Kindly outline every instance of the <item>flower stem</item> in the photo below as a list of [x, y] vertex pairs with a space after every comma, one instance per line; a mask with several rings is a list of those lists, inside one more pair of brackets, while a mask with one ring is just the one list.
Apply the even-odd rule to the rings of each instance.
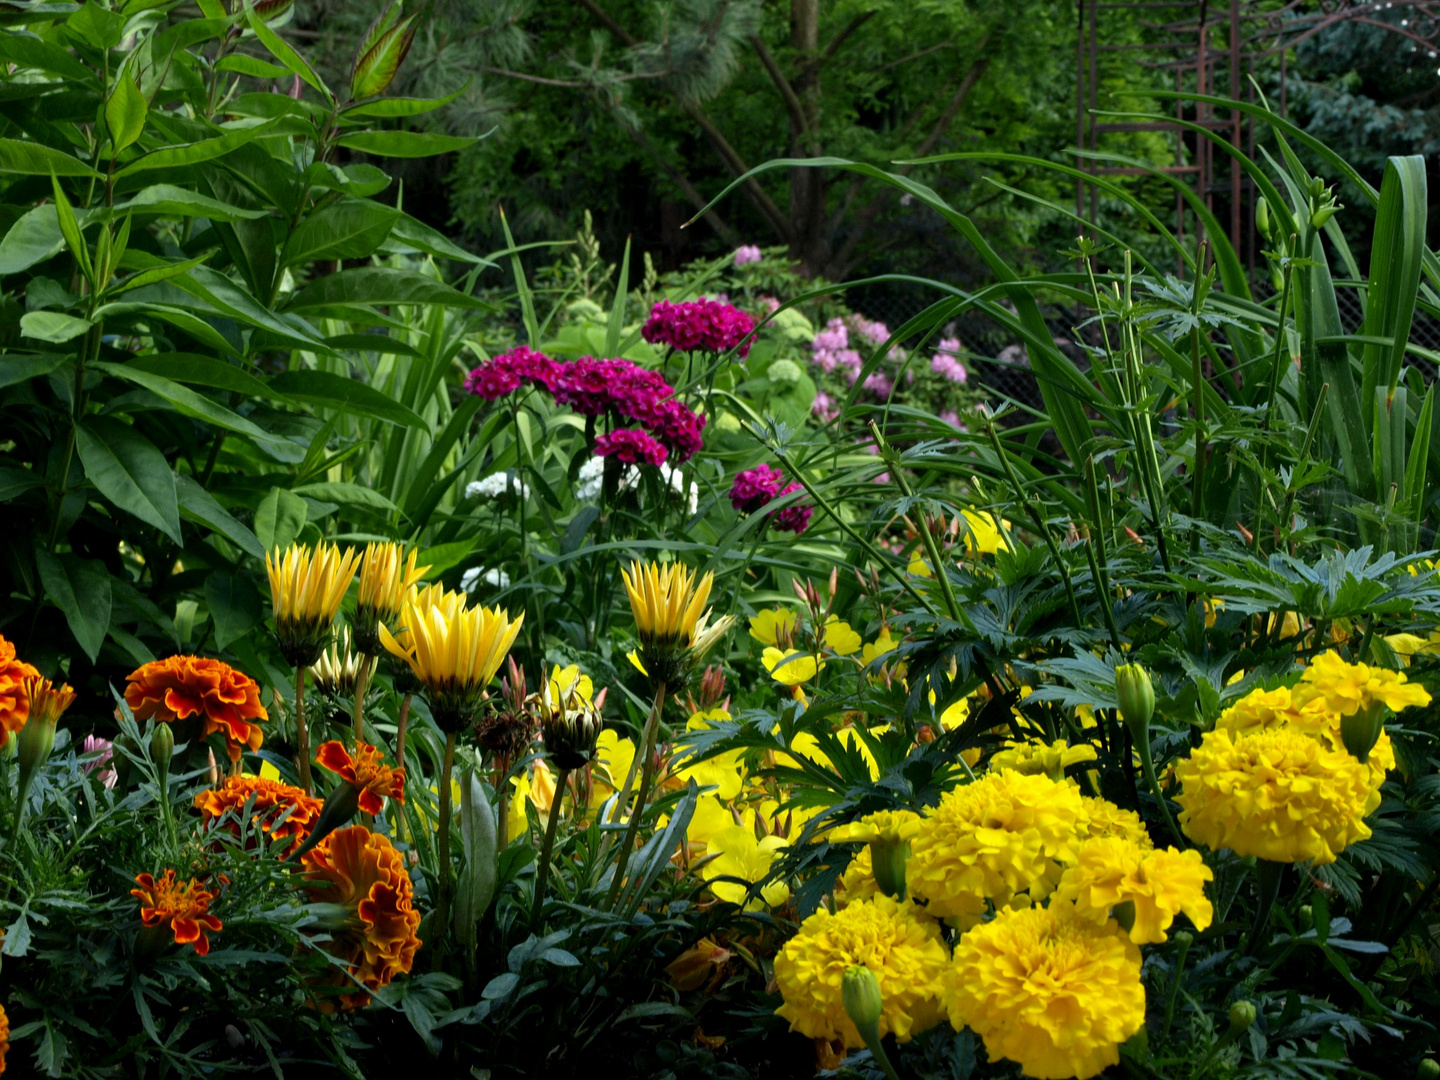
[[541, 921], [553, 847], [570, 770], [559, 767], [555, 793], [549, 812], [546, 830], [544, 835], [537, 872], [530, 924], [532, 934], [541, 930]]
[[878, 1032], [878, 1025], [869, 1025], [859, 1031], [876, 1063], [884, 1073], [888, 1080], [900, 1080], [897, 1073], [884, 1050], [882, 1042]]
[[1255, 871], [1258, 900], [1257, 913], [1244, 950], [1246, 955], [1254, 955], [1258, 950], [1269, 924], [1271, 914], [1279, 894], [1286, 864], [1262, 859], [1257, 862]]
[[408, 720], [411, 706], [412, 695], [407, 693], [403, 696], [398, 716], [396, 757], [398, 767], [404, 768], [406, 753], [406, 736]]
[[1187, 954], [1193, 939], [1188, 933], [1183, 936], [1177, 934], [1177, 954], [1174, 978], [1167, 999], [1164, 1029], [1164, 1038], [1168, 1039], [1172, 1026], [1177, 997], [1181, 985]]
[[[654, 751], [659, 722], [667, 690], [666, 684], [661, 680], [657, 686], [650, 716], [647, 722], [641, 751], [643, 755], [640, 786], [618, 857], [612, 882], [605, 906], [612, 910], [618, 898], [655, 770]], [[624, 808], [623, 792], [618, 807]]]
[[371, 662], [369, 657], [363, 657], [357, 673], [353, 709], [354, 740], [357, 750], [360, 743], [365, 742], [363, 717], [364, 707], [364, 700], [368, 684]]
[[305, 677], [306, 670], [303, 665], [296, 668], [296, 691], [295, 696], [297, 749], [298, 757], [297, 765], [301, 786], [307, 795], [313, 796], [313, 787], [310, 764], [310, 754], [309, 735], [306, 723], [304, 703]]
[[451, 782], [456, 744], [456, 734], [448, 731], [440, 780], [438, 846], [436, 924], [438, 932], [442, 937], [448, 933], [451, 886], [450, 841], [449, 831], [451, 814]]
[[1148, 786], [1155, 797], [1168, 826], [1178, 845], [1183, 849], [1186, 844], [1185, 839], [1173, 818], [1155, 772], [1150, 741], [1148, 734], [1145, 738], [1136, 740], [1135, 746], [1140, 752], [1143, 772]]

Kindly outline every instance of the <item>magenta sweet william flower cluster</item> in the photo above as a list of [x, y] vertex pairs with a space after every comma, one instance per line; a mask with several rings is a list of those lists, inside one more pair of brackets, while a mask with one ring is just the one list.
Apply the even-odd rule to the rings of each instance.
[[659, 466], [667, 458], [667, 448], [646, 432], [638, 429], [619, 429], [596, 438], [595, 454], [601, 457], [613, 456], [627, 465], [646, 464]]
[[[656, 464], [671, 456], [676, 464], [685, 462], [702, 448], [705, 419], [674, 397], [675, 390], [661, 375], [627, 360], [582, 357], [570, 362], [556, 361], [526, 346], [519, 346], [474, 369], [466, 379], [466, 389], [492, 402], [526, 385], [545, 390], [560, 404], [588, 416], [614, 414], [643, 428], [613, 444], [638, 457], [620, 457], [631, 465], [641, 460]], [[632, 435], [644, 435], [648, 441], [642, 453]], [[653, 462], [657, 448], [664, 452]]]
[[652, 344], [665, 344], [683, 352], [702, 350], [717, 354], [725, 353], [738, 347], [738, 354], [742, 359], [748, 356], [755, 326], [752, 318], [732, 305], [706, 299], [676, 304], [663, 300], [656, 304], [641, 331], [643, 339]]
[[[729, 498], [737, 511], [747, 514], [756, 513], [775, 499], [803, 489], [799, 483], [784, 484], [784, 475], [782, 471], [766, 464], [762, 464], [752, 469], [737, 473]], [[798, 502], [773, 512], [770, 523], [779, 531], [789, 531], [798, 535], [808, 527], [814, 509], [809, 503]]]

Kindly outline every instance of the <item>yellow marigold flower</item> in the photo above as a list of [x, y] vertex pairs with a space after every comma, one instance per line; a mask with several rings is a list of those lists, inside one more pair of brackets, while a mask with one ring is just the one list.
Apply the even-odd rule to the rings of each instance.
[[1052, 902], [1073, 902], [1080, 914], [1102, 925], [1116, 908], [1129, 903], [1134, 913], [1128, 936], [1136, 944], [1163, 943], [1176, 915], [1183, 911], [1200, 931], [1212, 922], [1213, 908], [1204, 891], [1205, 882], [1213, 880], [1213, 874], [1198, 851], [1144, 848], [1122, 838], [1097, 838], [1086, 841], [1079, 850], [1077, 863], [1064, 871]]
[[1430, 703], [1430, 696], [1422, 686], [1408, 683], [1405, 674], [1366, 665], [1347, 663], [1332, 650], [1314, 658], [1303, 674], [1301, 682], [1293, 689], [1293, 697], [1298, 704], [1303, 705], [1318, 698], [1324, 700], [1326, 707], [1342, 716], [1350, 715], [1378, 702], [1397, 712], [1409, 706], [1423, 706]]
[[942, 1017], [939, 993], [948, 958], [936, 924], [912, 904], [879, 895], [868, 901], [851, 903], [833, 916], [823, 907], [806, 919], [775, 960], [774, 974], [784, 1003], [775, 1013], [790, 1022], [790, 1029], [811, 1038], [843, 1042], [848, 1049], [865, 1045], [842, 1003], [842, 984], [845, 970], [852, 965], [868, 967], [880, 983], [883, 1005], [878, 1028], [881, 1039], [892, 1032], [901, 1043], [938, 1024]]
[[922, 829], [922, 820], [919, 814], [907, 810], [893, 811], [888, 810], [871, 813], [851, 822], [832, 828], [825, 838], [832, 842], [862, 842], [867, 844], [875, 842], [907, 842], [913, 840]]
[[988, 899], [1001, 906], [1023, 891], [1038, 899], [1048, 893], [1059, 879], [1061, 867], [1074, 862], [1077, 847], [1086, 834], [1087, 816], [1077, 788], [1040, 775], [1028, 776], [1008, 770], [988, 773], [978, 781], [950, 790], [924, 818], [920, 832], [912, 842], [907, 876], [911, 895], [927, 900], [932, 915], [967, 921], [980, 916]]
[[817, 661], [813, 654], [797, 651], [784, 652], [774, 647], [767, 647], [762, 654], [762, 661], [774, 680], [790, 687], [796, 687], [813, 680], [826, 665], [824, 660]]
[[873, 859], [870, 846], [868, 844], [855, 855], [837, 880], [833, 895], [837, 909], [859, 901], [869, 900], [881, 893], [873, 871]]
[[1002, 911], [996, 918], [961, 935], [943, 981], [945, 1001], [952, 1025], [958, 1029], [968, 1026], [982, 1037], [991, 1060], [1005, 1058], [1019, 1063], [1025, 1075], [1043, 1080], [1087, 1080], [1119, 1062], [1118, 1047], [1139, 1031], [1145, 1019], [1145, 993], [1140, 980], [1141, 953], [1113, 921], [1098, 926], [1080, 916], [1070, 904]]
[[793, 611], [778, 607], [759, 611], [749, 621], [749, 633], [752, 638], [767, 646], [778, 646], [783, 639], [787, 644], [792, 640], [794, 631], [798, 621], [798, 615]]
[[400, 619], [410, 638], [408, 648], [382, 624], [379, 638], [387, 651], [406, 661], [414, 675], [426, 689], [432, 713], [438, 725], [446, 732], [457, 731], [472, 718], [485, 687], [493, 678], [522, 628], [524, 612], [512, 621], [506, 610], [495, 608], [467, 609], [455, 602], [422, 607], [413, 595], [404, 605]]
[[1143, 848], [1153, 847], [1153, 843], [1143, 821], [1137, 813], [1120, 807], [1103, 798], [1096, 798], [1082, 795], [1081, 800], [1089, 819], [1088, 824], [1088, 837], [1115, 837], [1127, 840]]
[[330, 628], [358, 568], [360, 555], [348, 548], [342, 553], [337, 545], [321, 542], [312, 549], [309, 545], [293, 544], [282, 553], [278, 548], [266, 555], [276, 633], [285, 659], [293, 667], [307, 667], [318, 659], [329, 636]]
[[[783, 880], [772, 880], [762, 887], [757, 896], [749, 899], [749, 887], [767, 876], [779, 851], [790, 843], [785, 838], [772, 834], [757, 840], [752, 824], [732, 824], [707, 840], [707, 854], [719, 853], [704, 866], [704, 877], [714, 895], [725, 902], [745, 905], [746, 910], [758, 910], [766, 906], [774, 907], [785, 903], [790, 897], [790, 886]], [[722, 877], [736, 879], [725, 881], [715, 880]]]
[[392, 542], [372, 543], [366, 545], [359, 573], [359, 587], [354, 624], [356, 649], [364, 656], [379, 656], [381, 645], [378, 630], [380, 625], [393, 621], [399, 614], [406, 597], [430, 566], [416, 567], [418, 552], [413, 549], [406, 555], [402, 544]]
[[1369, 767], [1311, 735], [1287, 726], [1237, 736], [1220, 727], [1204, 736], [1202, 744], [1176, 766], [1175, 775], [1183, 790], [1175, 799], [1181, 806], [1180, 825], [1188, 837], [1215, 850], [1228, 847], [1240, 855], [1251, 855], [1277, 862], [1295, 862], [1310, 859], [1320, 864], [1331, 863], [1347, 845], [1368, 838], [1372, 832], [1361, 819], [1379, 804], [1379, 792], [1371, 792]]
[[1010, 769], [1027, 775], [1042, 774], [1058, 781], [1063, 779], [1065, 768], [1073, 764], [1094, 761], [1098, 756], [1093, 746], [1087, 743], [1072, 747], [1063, 738], [1047, 745], [1038, 741], [1019, 742], [1007, 739], [1004, 749], [992, 755], [990, 766], [992, 770]]

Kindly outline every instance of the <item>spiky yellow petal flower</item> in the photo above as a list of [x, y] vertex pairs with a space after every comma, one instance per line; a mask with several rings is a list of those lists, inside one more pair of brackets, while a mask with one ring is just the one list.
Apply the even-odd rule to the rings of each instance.
[[336, 545], [322, 542], [312, 549], [309, 545], [293, 544], [282, 554], [278, 548], [265, 556], [271, 591], [276, 634], [283, 654], [292, 667], [307, 667], [318, 659], [329, 637], [331, 626], [358, 567], [359, 555], [352, 549], [340, 550]]
[[852, 903], [833, 916], [823, 907], [806, 919], [775, 960], [774, 972], [784, 1003], [776, 1012], [796, 1031], [814, 1039], [842, 1040], [849, 1049], [865, 1045], [844, 1007], [841, 993], [845, 970], [852, 965], [867, 967], [879, 981], [883, 1003], [879, 1024], [880, 1037], [893, 1033], [901, 1043], [939, 1023], [942, 1015], [938, 994], [948, 958], [936, 923], [913, 905], [878, 895], [871, 900]]
[[1208, 927], [1213, 917], [1213, 907], [1205, 895], [1205, 883], [1214, 880], [1199, 851], [1144, 848], [1122, 838], [1099, 838], [1086, 841], [1079, 849], [1077, 863], [1064, 871], [1052, 902], [1072, 901], [1081, 915], [1103, 924], [1115, 909], [1130, 904], [1134, 915], [1128, 933], [1135, 944], [1163, 943], [1176, 916], [1183, 911], [1200, 931]]
[[1059, 879], [1061, 867], [1074, 862], [1077, 847], [1087, 832], [1087, 816], [1077, 788], [1041, 775], [1028, 776], [1008, 770], [988, 773], [978, 781], [950, 790], [924, 818], [920, 832], [911, 843], [908, 877], [910, 893], [929, 902], [929, 911], [938, 917], [958, 918], [963, 926], [983, 913], [987, 899], [1002, 907], [1018, 893], [1028, 892], [1037, 899], [1047, 894]]
[[1087, 1080], [1119, 1062], [1118, 1047], [1144, 1026], [1145, 993], [1140, 980], [1141, 953], [1113, 921], [1098, 925], [1081, 917], [1070, 904], [1052, 904], [1047, 907], [1002, 911], [995, 919], [966, 932], [956, 945], [953, 962], [943, 978], [945, 1000], [951, 1023], [958, 1029], [968, 1026], [982, 1037], [991, 1060], [1006, 1058], [1019, 1063], [1025, 1075], [1040, 1080]]
[[1206, 734], [1201, 745], [1175, 767], [1183, 791], [1175, 798], [1182, 808], [1179, 821], [1187, 836], [1216, 850], [1223, 848], [1277, 862], [1296, 862], [1308, 859], [1320, 864], [1331, 863], [1345, 847], [1372, 835], [1362, 818], [1379, 804], [1379, 794], [1370, 788], [1370, 767], [1300, 730], [1286, 726], [1236, 736], [1222, 727]]
[[393, 620], [399, 613], [406, 597], [430, 566], [416, 567], [418, 552], [412, 549], [407, 556], [401, 544], [392, 542], [376, 543], [367, 543], [359, 573], [359, 589], [354, 623], [356, 649], [365, 656], [377, 656], [381, 649], [378, 631], [380, 626]]
[[683, 686], [689, 669], [728, 631], [733, 622], [733, 616], [724, 616], [710, 623], [710, 612], [706, 607], [714, 582], [713, 572], [697, 579], [694, 571], [679, 562], [666, 564], [633, 562], [628, 570], [622, 568], [622, 576], [630, 603], [640, 644], [639, 657], [641, 668], [658, 682], [674, 688]]

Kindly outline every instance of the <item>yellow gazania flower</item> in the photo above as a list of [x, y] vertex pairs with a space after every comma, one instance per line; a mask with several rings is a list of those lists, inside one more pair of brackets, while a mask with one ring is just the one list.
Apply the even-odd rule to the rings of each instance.
[[783, 652], [779, 648], [767, 647], [762, 654], [762, 662], [774, 680], [790, 687], [797, 687], [814, 679], [820, 670], [826, 666], [824, 660], [817, 661], [812, 654], [797, 651]]
[[407, 596], [430, 566], [416, 567], [418, 552], [412, 549], [407, 557], [401, 544], [392, 542], [366, 544], [359, 574], [359, 588], [355, 621], [356, 649], [370, 657], [380, 652], [379, 625], [393, 620], [399, 613]]
[[[744, 904], [746, 910], [758, 910], [765, 906], [775, 907], [785, 903], [790, 898], [790, 888], [784, 880], [774, 880], [763, 886], [757, 896], [747, 901], [748, 888], [768, 875], [779, 850], [789, 845], [788, 840], [773, 834], [757, 840], [752, 824], [733, 824], [707, 840], [707, 854], [719, 852], [716, 857], [705, 865], [703, 873], [712, 893], [719, 899], [736, 904]], [[739, 878], [739, 881], [717, 881], [719, 877]], [[748, 816], [753, 821], [753, 813]]]
[[466, 609], [456, 603], [426, 607], [418, 606], [411, 597], [406, 603], [399, 618], [411, 637], [408, 649], [382, 624], [379, 635], [386, 650], [406, 661], [415, 677], [426, 687], [435, 721], [448, 733], [466, 723], [479, 703], [480, 694], [498, 671], [523, 625], [524, 613], [512, 620], [505, 609], [484, 608]]
[[733, 616], [723, 616], [710, 624], [710, 611], [706, 607], [713, 585], [714, 573], [707, 573], [697, 581], [694, 571], [680, 563], [665, 564], [633, 562], [622, 574], [640, 642], [639, 658], [641, 669], [661, 683], [680, 685], [684, 678], [685, 671], [725, 634], [733, 623]]
[[372, 657], [357, 654], [351, 648], [350, 632], [347, 627], [310, 668], [310, 674], [317, 685], [342, 699], [353, 697], [361, 672], [365, 672], [367, 678], [373, 670], [375, 661]]
[[793, 611], [778, 607], [759, 611], [749, 621], [749, 635], [764, 645], [777, 646], [782, 637], [790, 641], [798, 621], [798, 615]]
[[278, 548], [265, 556], [271, 590], [276, 632], [286, 659], [294, 668], [314, 663], [323, 648], [331, 626], [357, 569], [359, 557], [352, 549], [341, 550], [335, 545], [321, 542], [313, 550], [307, 545], [293, 544], [282, 554]]
[[554, 664], [550, 677], [551, 688], [550, 692], [553, 700], [562, 700], [567, 697], [573, 686], [581, 702], [588, 704], [593, 700], [594, 694], [593, 680], [588, 675], [581, 673], [578, 665], [573, 664], [563, 668]]

